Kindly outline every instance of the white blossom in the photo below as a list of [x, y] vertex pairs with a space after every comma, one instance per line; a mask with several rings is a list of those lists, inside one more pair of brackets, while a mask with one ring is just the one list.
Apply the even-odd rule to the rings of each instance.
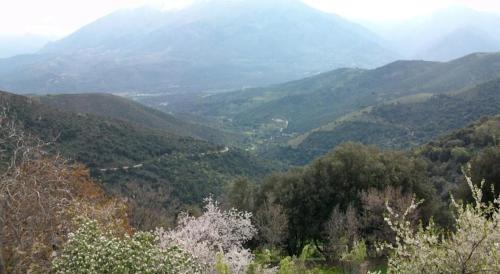
[[[413, 200], [412, 204], [401, 218], [391, 215], [387, 218], [387, 222], [397, 235], [396, 245], [385, 244], [381, 247], [392, 251], [388, 263], [388, 273], [500, 273], [500, 251], [499, 247], [500, 239], [500, 201], [497, 197], [494, 202], [487, 204], [482, 201], [482, 192], [483, 184], [479, 187], [475, 186], [470, 178], [465, 176], [474, 197], [474, 203], [465, 205], [459, 204], [452, 198], [452, 205], [456, 208], [455, 227], [455, 232], [444, 233], [440, 231], [432, 221], [426, 227], [420, 226], [417, 232], [413, 230], [406, 218], [409, 213], [417, 208], [417, 204]], [[389, 207], [387, 211], [392, 212]]]
[[216, 258], [218, 254], [222, 254], [232, 273], [244, 273], [253, 260], [253, 256], [249, 250], [244, 248], [243, 244], [254, 237], [256, 230], [251, 222], [252, 213], [244, 212], [240, 212], [235, 209], [225, 211], [220, 209], [216, 201], [208, 197], [205, 201], [205, 205], [203, 214], [197, 218], [184, 213], [179, 217], [178, 225], [175, 229], [166, 231], [162, 228], [156, 229], [156, 235], [159, 240], [160, 248], [166, 249], [172, 246], [178, 246], [188, 252], [202, 264], [207, 268], [206, 273], [215, 273]]

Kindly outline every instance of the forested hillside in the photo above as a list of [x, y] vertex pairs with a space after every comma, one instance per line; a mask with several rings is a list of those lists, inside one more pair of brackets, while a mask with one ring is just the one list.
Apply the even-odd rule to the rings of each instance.
[[[89, 114], [67, 112], [52, 108], [40, 103], [38, 98], [19, 96], [3, 92], [0, 97], [2, 106], [7, 108], [8, 113], [29, 132], [45, 141], [54, 143], [47, 148], [53, 152], [59, 152], [65, 157], [88, 166], [94, 178], [102, 180], [104, 188], [108, 191], [131, 198], [133, 207], [133, 220], [138, 225], [156, 225], [160, 222], [171, 222], [176, 212], [189, 205], [197, 205], [209, 194], [220, 194], [229, 181], [240, 176], [260, 177], [270, 171], [274, 165], [260, 160], [237, 148], [217, 145], [188, 137], [181, 137], [164, 131], [130, 123], [122, 119], [115, 119]], [[146, 219], [148, 223], [143, 223], [143, 214], [152, 214]]]
[[180, 136], [185, 136], [203, 140], [218, 144], [234, 144], [239, 142], [243, 142], [243, 137], [235, 133], [228, 133], [205, 126], [186, 122], [166, 113], [155, 109], [149, 108], [141, 104], [125, 98], [109, 94], [91, 94], [73, 94], [51, 95], [36, 97], [42, 104], [65, 111], [86, 114], [91, 114], [126, 121], [144, 127], [161, 130]]
[[[240, 132], [247, 136], [246, 148], [270, 159], [279, 159], [289, 164], [304, 165], [316, 157], [326, 153], [340, 143], [351, 140], [382, 147], [403, 149], [422, 144], [450, 130], [462, 127], [482, 117], [499, 113], [498, 102], [500, 96], [498, 84], [500, 75], [500, 55], [496, 53], [477, 53], [446, 63], [418, 61], [399, 61], [373, 70], [351, 69], [340, 69], [313, 77], [265, 88], [249, 89], [188, 99], [183, 98], [166, 108], [193, 117], [199, 116], [225, 129]], [[145, 100], [150, 105], [154, 105], [153, 101]]]
[[296, 148], [305, 151], [312, 151], [313, 155], [322, 155], [340, 143], [350, 140], [387, 148], [398, 148], [402, 149], [420, 145], [431, 140], [448, 131], [462, 127], [482, 117], [493, 116], [500, 113], [500, 80], [494, 80], [478, 86], [467, 91], [451, 95], [436, 95], [429, 97], [425, 97], [415, 102], [396, 102], [379, 105], [359, 113], [360, 114], [330, 124], [292, 141]]
[[228, 126], [244, 128], [258, 128], [263, 124], [272, 123], [272, 119], [280, 118], [289, 121], [286, 133], [303, 133], [327, 124], [349, 113], [359, 111], [370, 106], [408, 96], [414, 96], [418, 94], [441, 94], [454, 93], [467, 90], [487, 81], [493, 80], [500, 77], [500, 55], [496, 53], [490, 54], [474, 54], [452, 61], [444, 63], [417, 61], [398, 61], [373, 70], [348, 69], [337, 70], [302, 80], [264, 88], [244, 90], [198, 98], [189, 104], [185, 103], [171, 108], [174, 112], [187, 112], [207, 116], [211, 116], [215, 119], [229, 119]]
[[484, 179], [488, 189], [485, 189], [485, 196], [488, 200], [492, 198], [490, 186], [494, 186], [495, 193], [498, 194], [500, 189], [499, 165], [500, 155], [500, 115], [490, 118], [484, 118], [470, 125], [443, 136], [423, 146], [414, 149], [413, 152], [427, 159], [429, 163], [429, 173], [434, 184], [443, 196], [447, 197], [450, 192], [455, 194], [459, 197], [466, 197], [471, 199], [470, 194], [462, 175], [464, 169], [467, 170], [469, 163], [471, 168], [470, 174], [475, 182], [479, 182]]

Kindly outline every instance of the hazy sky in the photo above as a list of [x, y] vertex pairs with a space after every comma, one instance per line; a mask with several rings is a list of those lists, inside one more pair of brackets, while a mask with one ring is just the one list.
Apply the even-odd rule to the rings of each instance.
[[[182, 6], [189, 0], [0, 0], [0, 35], [17, 34], [26, 34], [24, 33], [58, 36], [66, 35], [82, 26], [110, 13], [117, 9], [148, 5], [162, 6], [166, 8], [174, 8]], [[435, 10], [452, 5], [464, 5], [479, 10], [500, 12], [500, 0], [304, 0], [311, 5], [323, 10], [333, 12], [345, 17], [353, 19], [372, 20], [390, 20], [401, 19], [428, 14]]]

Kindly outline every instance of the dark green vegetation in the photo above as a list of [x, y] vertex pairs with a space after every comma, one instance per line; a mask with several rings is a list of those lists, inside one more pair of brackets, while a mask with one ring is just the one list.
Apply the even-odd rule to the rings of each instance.
[[[463, 170], [480, 182], [480, 178], [485, 178], [488, 185], [494, 185], [497, 192], [499, 187], [498, 162], [500, 155], [500, 117], [485, 118], [464, 128], [453, 132], [425, 145], [406, 151], [381, 150], [375, 147], [349, 142], [340, 145], [326, 155], [315, 160], [307, 166], [268, 176], [257, 185], [239, 180], [228, 194], [228, 201], [236, 207], [253, 210], [258, 218], [263, 209], [267, 210], [281, 208], [287, 219], [286, 235], [280, 244], [286, 246], [289, 252], [297, 254], [307, 243], [314, 243], [320, 251], [326, 255], [335, 251], [335, 245], [350, 246], [349, 241], [362, 238], [366, 240], [371, 255], [375, 257], [374, 242], [382, 240], [392, 241], [393, 235], [383, 220], [386, 209], [385, 204], [387, 200], [395, 212], [403, 213], [414, 194], [417, 199], [424, 199], [424, 203], [419, 207], [418, 217], [426, 222], [433, 218], [440, 226], [448, 228], [453, 226], [449, 206], [450, 193], [458, 200], [467, 200], [471, 198], [470, 190], [467, 186], [463, 176]], [[492, 201], [493, 197], [490, 188], [486, 185], [484, 199]], [[335, 232], [341, 234], [331, 234], [332, 224], [338, 228]], [[267, 222], [269, 227], [276, 227], [276, 222]], [[332, 236], [336, 236], [333, 248], [331, 244]], [[469, 169], [467, 163], [471, 164]]]
[[359, 111], [370, 106], [407, 96], [426, 93], [441, 94], [464, 91], [484, 82], [500, 77], [500, 54], [474, 54], [446, 63], [418, 61], [398, 61], [373, 70], [350, 69], [335, 70], [306, 79], [265, 88], [249, 89], [199, 98], [190, 105], [172, 106], [171, 109], [177, 112], [186, 112], [231, 119], [236, 126], [243, 126], [255, 127], [263, 123], [269, 123], [272, 118], [288, 119], [289, 123], [287, 133], [303, 133], [330, 123], [347, 114]]
[[[53, 141], [53, 145], [49, 146], [49, 150], [60, 152], [66, 157], [85, 164], [91, 169], [93, 176], [102, 180], [105, 188], [109, 191], [131, 198], [133, 221], [140, 226], [153, 226], [171, 220], [160, 219], [172, 217], [174, 213], [189, 205], [195, 205], [201, 202], [203, 198], [212, 193], [216, 195], [220, 193], [228, 181], [239, 176], [259, 177], [268, 172], [271, 166], [236, 148], [230, 148], [187, 137], [181, 137], [164, 131], [141, 126], [121, 120], [87, 114], [68, 112], [49, 107], [39, 102], [40, 98], [19, 96], [7, 93], [0, 93], [1, 106], [7, 106], [9, 115], [14, 118], [29, 132], [45, 141]], [[148, 217], [140, 213], [149, 213]]]
[[462, 169], [467, 169], [467, 164], [470, 163], [471, 171], [470, 175], [472, 176], [475, 183], [485, 179], [487, 185], [486, 196], [492, 198], [491, 194], [489, 186], [494, 185], [497, 193], [499, 189], [498, 164], [498, 157], [500, 146], [500, 116], [498, 116], [489, 119], [485, 118], [467, 127], [460, 129], [418, 148], [414, 149], [414, 153], [427, 159], [429, 163], [429, 172], [432, 182], [443, 196], [447, 196], [450, 192], [455, 193], [461, 197], [468, 197], [468, 189], [464, 181], [462, 174]]
[[41, 103], [51, 107], [71, 112], [97, 115], [125, 121], [138, 125], [168, 132], [180, 136], [187, 136], [219, 144], [233, 144], [244, 140], [241, 136], [220, 131], [213, 128], [196, 124], [191, 124], [166, 113], [150, 108], [136, 102], [121, 97], [108, 94], [65, 94], [63, 95], [50, 95], [38, 97]]
[[219, 1], [197, 1], [189, 8], [178, 11], [164, 11], [147, 8], [119, 11], [93, 22], [65, 38], [50, 44], [36, 54], [0, 60], [0, 89], [20, 92], [159, 92], [176, 93], [224, 90], [275, 83], [301, 78], [334, 68], [355, 66], [372, 67], [394, 60], [395, 56], [381, 45], [381, 40], [363, 27], [333, 14], [324, 13], [296, 0], [265, 0]]
[[470, 90], [452, 95], [435, 95], [420, 102], [399, 102], [380, 105], [349, 119], [311, 133], [296, 147], [300, 150], [307, 151], [314, 151], [316, 155], [321, 155], [337, 145], [348, 140], [360, 142], [367, 144], [374, 144], [380, 147], [393, 148], [407, 148], [425, 143], [448, 131], [462, 127], [482, 117], [495, 115], [500, 113], [500, 80], [494, 80], [478, 86]]
[[[383, 190], [387, 187], [402, 187], [403, 193], [414, 193], [421, 199], [426, 199], [424, 214], [428, 218], [436, 213], [436, 194], [431, 184], [426, 180], [425, 165], [423, 161], [406, 156], [402, 153], [389, 151], [383, 152], [373, 147], [365, 147], [351, 142], [340, 146], [330, 153], [316, 160], [310, 165], [304, 168], [271, 177], [263, 187], [263, 192], [268, 195], [273, 194], [277, 199], [277, 203], [283, 205], [289, 218], [290, 229], [287, 234], [291, 236], [289, 243], [291, 250], [300, 250], [309, 240], [321, 240], [325, 225], [333, 209], [337, 206], [344, 212], [350, 204], [361, 213], [363, 205], [361, 199], [362, 192], [372, 189]], [[366, 227], [369, 235], [375, 227]]]
[[340, 143], [351, 140], [382, 147], [404, 149], [427, 142], [448, 131], [462, 127], [482, 117], [499, 113], [500, 89], [499, 85], [500, 73], [500, 53], [477, 53], [446, 63], [418, 61], [399, 61], [373, 70], [351, 69], [341, 69], [305, 79], [265, 88], [250, 89], [184, 100], [167, 108], [176, 112], [185, 112], [191, 115], [199, 115], [217, 122], [227, 129], [243, 131], [253, 140], [254, 145], [252, 149], [269, 158], [278, 158], [292, 164], [306, 164], [316, 157], [326, 153]]

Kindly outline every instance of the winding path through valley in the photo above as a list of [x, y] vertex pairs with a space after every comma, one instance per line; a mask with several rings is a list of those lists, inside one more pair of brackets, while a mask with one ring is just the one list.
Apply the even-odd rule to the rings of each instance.
[[[109, 168], [104, 168], [96, 169], [102, 172], [113, 172], [121, 170], [126, 170], [143, 168], [146, 162], [141, 162], [134, 165], [125, 166]], [[183, 154], [184, 156], [189, 157], [201, 157], [220, 154], [224, 154], [229, 152], [230, 148], [226, 146], [222, 149], [218, 150], [194, 154]], [[167, 153], [153, 159], [149, 159], [147, 162], [151, 162], [157, 160], [158, 162], [162, 158], [168, 155], [171, 153]]]

